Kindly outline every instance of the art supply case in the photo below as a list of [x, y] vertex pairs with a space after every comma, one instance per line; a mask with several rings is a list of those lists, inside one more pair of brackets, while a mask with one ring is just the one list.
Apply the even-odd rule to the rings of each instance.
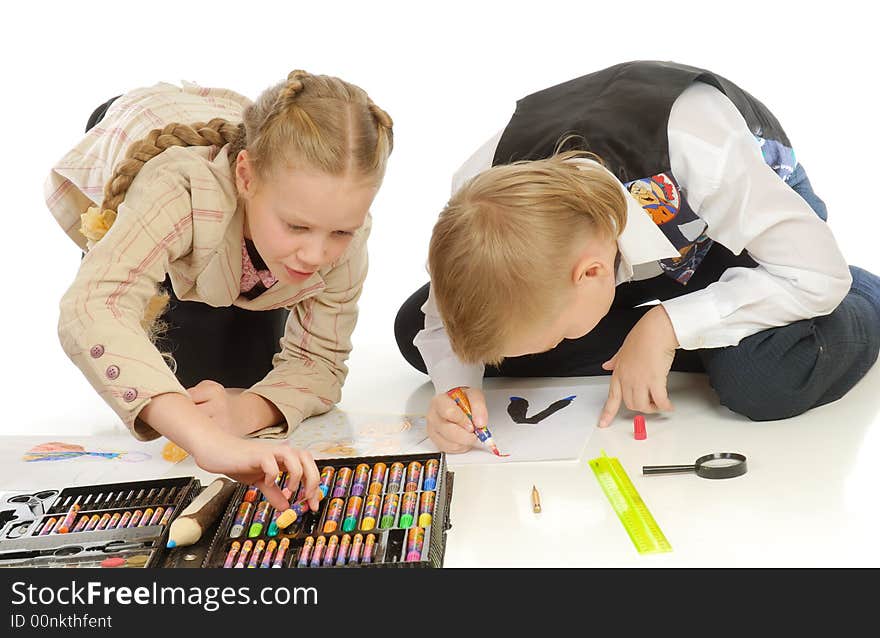
[[[379, 456], [326, 459], [315, 461], [320, 472], [328, 465], [334, 467], [334, 479], [327, 497], [323, 498], [317, 511], [307, 513], [285, 530], [280, 530], [276, 536], [268, 536], [268, 523], [258, 536], [248, 537], [248, 524], [239, 538], [229, 537], [234, 522], [248, 486], [242, 485], [234, 492], [218, 526], [202, 565], [204, 567], [223, 567], [234, 541], [243, 544], [248, 540], [255, 544], [261, 540], [267, 544], [271, 540], [289, 539], [290, 545], [279, 568], [298, 568], [298, 561], [306, 538], [323, 536], [329, 546], [331, 537], [336, 537], [339, 543], [345, 534], [349, 536], [375, 534], [376, 538], [372, 559], [369, 563], [322, 564], [314, 567], [442, 567], [446, 541], [446, 533], [450, 527], [449, 512], [453, 483], [453, 473], [448, 471], [444, 452], [393, 456]], [[376, 527], [366, 530], [362, 528], [365, 507], [361, 507], [356, 528], [347, 532], [342, 530], [342, 524], [332, 532], [322, 533], [339, 469], [347, 467], [354, 471], [361, 464], [368, 464], [372, 470], [366, 482], [368, 487], [373, 480], [372, 471], [377, 463], [384, 463], [388, 469], [383, 483]], [[421, 463], [421, 472], [418, 478], [416, 511], [410, 528], [401, 527], [401, 515], [402, 507], [398, 507], [393, 524], [387, 528], [379, 528], [384, 502], [389, 493], [389, 474], [393, 462], [401, 462], [407, 469], [413, 460]], [[419, 560], [407, 561], [409, 529], [418, 525], [420, 497], [424, 491], [425, 463], [434, 458], [439, 464], [436, 481], [435, 492], [431, 524], [424, 527], [424, 539]], [[344, 500], [346, 504], [352, 495], [353, 479], [345, 492]], [[402, 483], [398, 495], [402, 498], [406, 486]], [[252, 567], [269, 567], [260, 562]]]
[[[187, 506], [202, 487], [194, 477], [173, 478], [50, 489], [33, 492], [9, 492], [0, 494], [0, 567], [55, 567], [98, 566], [109, 557], [131, 559], [129, 566], [159, 567], [164, 557], [168, 527], [175, 516]], [[105, 527], [118, 513], [117, 525], [128, 512], [131, 520], [136, 512], [141, 511], [139, 522], [150, 509], [150, 520], [145, 525], [73, 531], [83, 516], [103, 518]], [[50, 521], [64, 519], [73, 503], [79, 503], [80, 508], [68, 533], [41, 533]], [[162, 518], [150, 525], [159, 507], [163, 509]], [[169, 508], [174, 508], [171, 517], [164, 517]]]

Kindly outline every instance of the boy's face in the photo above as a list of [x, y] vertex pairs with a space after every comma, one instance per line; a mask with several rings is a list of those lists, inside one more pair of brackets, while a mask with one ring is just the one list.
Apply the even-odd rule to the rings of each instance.
[[280, 170], [270, 179], [263, 181], [257, 179], [247, 159], [246, 152], [242, 152], [238, 159], [236, 178], [239, 194], [246, 203], [245, 236], [253, 241], [257, 250], [275, 277], [284, 282], [295, 284], [302, 283], [316, 271], [337, 261], [350, 243], [354, 233], [362, 226], [377, 191], [377, 186], [369, 180], [331, 175], [307, 170], [289, 169]]
[[525, 331], [509, 343], [504, 354], [505, 358], [550, 351], [565, 339], [578, 339], [589, 333], [608, 312], [613, 301], [616, 287], [615, 266], [617, 247], [616, 241], [592, 241], [576, 261], [571, 274], [571, 284], [560, 312], [547, 317], [543, 323]]

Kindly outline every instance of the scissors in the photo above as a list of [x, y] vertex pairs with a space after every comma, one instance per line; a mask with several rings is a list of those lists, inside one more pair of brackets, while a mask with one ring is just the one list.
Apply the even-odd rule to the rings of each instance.
[[746, 458], [743, 454], [728, 452], [718, 452], [699, 457], [693, 465], [643, 466], [642, 471], [643, 475], [695, 472], [699, 477], [711, 479], [722, 479], [740, 476], [747, 472]]

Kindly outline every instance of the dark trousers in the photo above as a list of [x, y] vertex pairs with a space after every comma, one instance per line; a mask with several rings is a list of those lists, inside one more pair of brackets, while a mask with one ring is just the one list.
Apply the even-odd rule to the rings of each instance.
[[[217, 381], [226, 387], [248, 388], [260, 380], [271, 370], [273, 355], [280, 350], [279, 341], [284, 333], [288, 310], [251, 311], [236, 307], [213, 307], [199, 302], [178, 300], [171, 287], [170, 280], [167, 276], [163, 286], [172, 299], [161, 319], [167, 327], [155, 344], [160, 351], [169, 353], [176, 362], [175, 375], [184, 387], [189, 388], [206, 379]], [[98, 107], [89, 118], [86, 128], [87, 132], [102, 119], [115, 96]]]
[[[756, 421], [787, 418], [840, 398], [864, 376], [876, 360], [880, 349], [880, 315], [866, 299], [851, 291], [831, 314], [763, 331], [745, 338], [737, 346], [677, 352], [671, 370], [687, 372], [706, 372], [723, 405]], [[687, 285], [683, 286], [665, 275], [618, 285], [611, 309], [592, 331], [580, 339], [564, 341], [548, 352], [506, 359], [497, 367], [487, 366], [485, 376], [495, 377], [590, 376], [608, 374], [600, 365], [615, 354], [631, 329], [651, 306], [635, 307], [645, 302], [666, 300], [701, 289], [718, 280], [727, 268], [738, 266], [755, 267], [755, 262], [744, 253], [738, 257], [716, 242]], [[395, 323], [395, 335], [402, 355], [414, 367], [426, 373], [426, 366], [412, 340], [424, 326], [424, 315], [420, 309], [428, 297], [429, 283], [408, 298], [399, 311]], [[825, 206], [812, 192], [802, 168], [790, 185], [799, 192], [806, 186], [809, 191], [804, 198], [824, 220]]]

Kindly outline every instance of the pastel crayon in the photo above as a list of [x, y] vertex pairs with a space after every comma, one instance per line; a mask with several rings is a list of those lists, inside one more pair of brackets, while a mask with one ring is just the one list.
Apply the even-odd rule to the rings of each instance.
[[404, 488], [404, 492], [413, 492], [418, 489], [419, 479], [421, 473], [422, 465], [419, 461], [413, 461], [407, 466], [406, 481]]
[[339, 548], [335, 565], [346, 565], [351, 544], [351, 536], [348, 534], [344, 534], [339, 543]]
[[245, 493], [243, 498], [243, 502], [253, 503], [258, 501], [260, 496], [260, 491], [258, 487], [254, 486], [249, 486]]
[[104, 513], [101, 517], [98, 524], [96, 528], [98, 530], [102, 530], [106, 528], [112, 516], [108, 513]]
[[154, 525], [158, 525], [164, 515], [164, 507], [158, 507], [153, 514], [148, 524], [150, 526]]
[[86, 527], [89, 521], [89, 517], [86, 513], [80, 517], [80, 518], [76, 526], [73, 530], [73, 533], [83, 531]]
[[[168, 548], [188, 546], [195, 544], [226, 508], [239, 486], [236, 482], [224, 477], [215, 479], [192, 500], [170, 524], [167, 542]], [[162, 520], [163, 525], [171, 520], [171, 513], [174, 508], [170, 506]]]
[[322, 535], [317, 537], [312, 552], [311, 559], [309, 565], [311, 567], [319, 567], [321, 564], [323, 556], [323, 552], [326, 544], [326, 538]]
[[410, 529], [407, 535], [407, 546], [405, 560], [407, 562], [415, 562], [420, 561], [424, 544], [425, 532], [423, 528], [419, 526], [417, 526]]
[[264, 527], [268, 521], [271, 504], [265, 500], [259, 502], [248, 533], [248, 538], [254, 538], [258, 536], [262, 533]]
[[419, 507], [418, 526], [423, 527], [427, 527], [431, 525], [432, 518], [435, 500], [435, 491], [425, 491], [421, 493], [419, 500]]
[[404, 478], [405, 467], [403, 463], [399, 462], [394, 462], [391, 466], [389, 473], [387, 492], [394, 493], [399, 492]]
[[289, 538], [285, 537], [279, 542], [277, 551], [275, 557], [274, 561], [272, 564], [272, 568], [279, 568], [283, 567], [284, 558], [288, 548], [289, 548], [290, 542]]
[[325, 495], [329, 493], [335, 474], [335, 468], [332, 466], [325, 466], [321, 471], [319, 483], [319, 488], [324, 491]]
[[252, 548], [253, 548], [253, 541], [249, 539], [244, 541], [236, 563], [234, 567], [237, 568], [245, 568]]
[[100, 516], [94, 513], [90, 518], [88, 523], [85, 528], [85, 531], [91, 531], [95, 529], [100, 519]]
[[74, 526], [78, 512], [79, 512], [81, 507], [78, 502], [72, 505], [70, 509], [64, 517], [57, 531], [62, 534], [69, 533]]
[[117, 525], [117, 529], [121, 529], [126, 528], [130, 520], [132, 515], [132, 511], [124, 511]]
[[426, 461], [425, 466], [423, 484], [423, 490], [436, 490], [436, 484], [439, 472], [439, 461], [436, 459], [430, 459]]
[[383, 529], [391, 528], [394, 524], [398, 509], [400, 496], [397, 494], [386, 494], [382, 510], [381, 518], [379, 527]]
[[342, 517], [344, 506], [344, 500], [341, 498], [333, 498], [329, 502], [325, 519], [324, 525], [322, 529], [323, 533], [331, 533], [336, 530]]
[[412, 491], [408, 491], [403, 494], [401, 502], [401, 510], [399, 523], [399, 527], [406, 529], [412, 526], [415, 517], [418, 501], [418, 496], [416, 492]]
[[241, 547], [241, 543], [238, 541], [234, 541], [230, 547], [223, 565], [223, 568], [231, 568], [234, 566], [236, 557]]
[[370, 481], [368, 488], [368, 494], [381, 494], [383, 490], [385, 480], [387, 473], [387, 464], [380, 462], [374, 465], [372, 469]]
[[363, 517], [361, 521], [361, 529], [366, 530], [370, 530], [374, 528], [376, 524], [380, 509], [381, 497], [378, 495], [371, 494], [366, 497], [364, 504]]
[[144, 527], [148, 525], [152, 517], [154, 512], [153, 508], [147, 508], [143, 513], [142, 517], [138, 525], [140, 527]]
[[175, 509], [174, 507], [169, 507], [166, 511], [159, 524], [164, 526], [170, 522]]
[[254, 507], [253, 503], [249, 501], [243, 501], [240, 505], [230, 531], [229, 538], [237, 538], [241, 536], [249, 522], [250, 517], [253, 511]]
[[356, 466], [353, 481], [351, 487], [351, 495], [356, 496], [363, 496], [366, 490], [370, 472], [370, 466], [364, 462]]
[[360, 516], [363, 499], [358, 496], [351, 496], [348, 500], [345, 511], [342, 527], [342, 531], [346, 532], [350, 532], [356, 529], [358, 524], [358, 520]]
[[363, 564], [367, 564], [372, 562], [374, 558], [374, 554], [376, 539], [375, 534], [367, 534], [364, 544], [363, 556], [361, 562]]
[[273, 539], [268, 541], [263, 558], [260, 564], [260, 568], [270, 568], [278, 542]]
[[354, 535], [349, 556], [349, 564], [356, 564], [360, 562], [364, 539], [362, 534], [358, 533]]
[[115, 512], [111, 517], [107, 525], [107, 529], [115, 529], [119, 522], [121, 518], [121, 512]]
[[247, 565], [248, 568], [257, 568], [259, 564], [263, 551], [267, 543], [262, 539], [258, 539], [255, 544], [253, 551]]
[[339, 541], [339, 536], [331, 536], [328, 541], [323, 561], [323, 566], [332, 566], [335, 562]]
[[306, 567], [309, 563], [314, 544], [314, 538], [311, 536], [307, 536], [299, 554], [297, 565], [299, 567]]
[[48, 535], [56, 525], [58, 522], [58, 518], [53, 517], [48, 519], [38, 534], [39, 535]]
[[351, 483], [353, 473], [350, 467], [343, 467], [338, 470], [334, 487], [332, 494], [333, 498], [340, 497], [344, 497], [346, 494]]

